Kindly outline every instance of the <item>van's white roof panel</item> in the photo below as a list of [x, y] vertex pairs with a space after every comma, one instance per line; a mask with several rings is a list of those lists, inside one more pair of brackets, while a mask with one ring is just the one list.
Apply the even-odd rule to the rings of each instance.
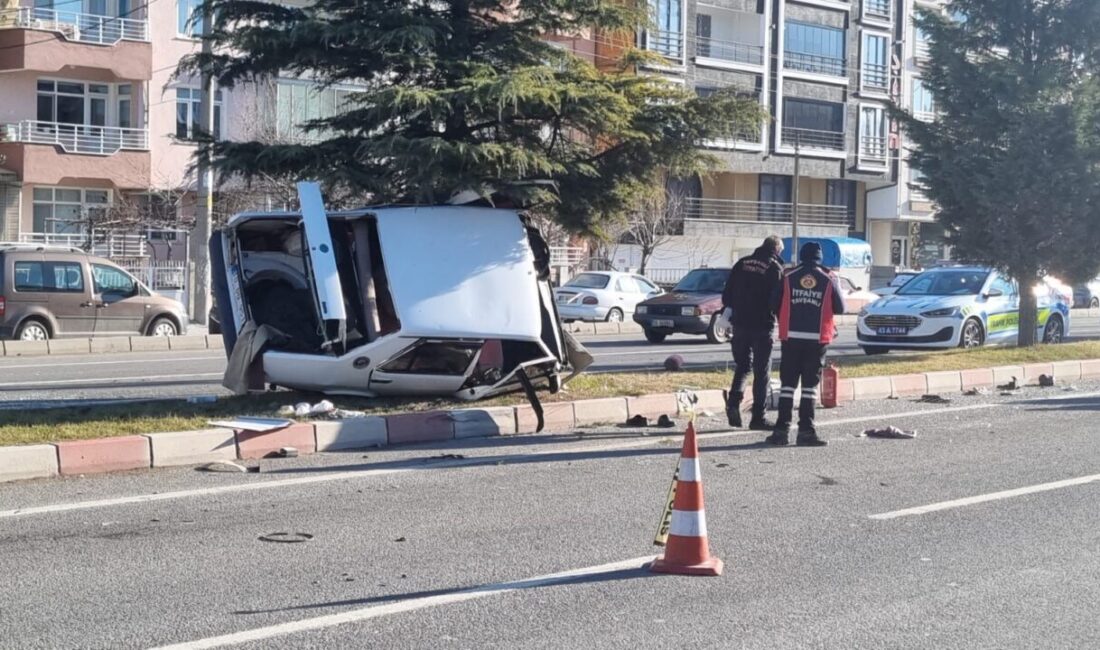
[[383, 260], [404, 336], [539, 339], [541, 331], [541, 310], [533, 257], [524, 228], [516, 213], [507, 210], [467, 207], [411, 207], [375, 209]]

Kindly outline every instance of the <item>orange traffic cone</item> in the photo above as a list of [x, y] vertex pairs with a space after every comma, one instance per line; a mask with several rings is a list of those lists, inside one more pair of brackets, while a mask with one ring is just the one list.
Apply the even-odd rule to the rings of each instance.
[[709, 553], [696, 434], [693, 423], [689, 423], [685, 434], [679, 469], [667, 544], [664, 556], [654, 561], [649, 567], [652, 572], [686, 575], [717, 576], [722, 572], [723, 562]]

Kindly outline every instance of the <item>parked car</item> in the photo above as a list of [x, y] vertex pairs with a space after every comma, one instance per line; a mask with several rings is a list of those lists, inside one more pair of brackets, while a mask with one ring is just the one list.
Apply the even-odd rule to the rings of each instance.
[[441, 395], [473, 400], [523, 388], [531, 399], [539, 386], [555, 390], [590, 363], [592, 358], [562, 328], [550, 285], [549, 250], [539, 231], [514, 210], [455, 205], [410, 207], [382, 206], [343, 212], [326, 212], [316, 183], [298, 184], [302, 212], [238, 213], [210, 239], [213, 284], [222, 334], [230, 358], [224, 383], [239, 392], [263, 388], [265, 383], [304, 390], [372, 397], [387, 395]]
[[1076, 308], [1093, 308], [1100, 307], [1100, 277], [1090, 282], [1073, 287], [1073, 306]]
[[156, 294], [129, 273], [108, 260], [90, 255], [76, 248], [28, 244], [0, 243], [0, 339], [45, 340], [53, 338], [124, 335], [174, 336], [186, 332], [189, 323], [185, 308], [178, 301]]
[[880, 297], [893, 294], [910, 280], [921, 273], [918, 271], [899, 271], [887, 286], [876, 289], [874, 290]]
[[[949, 267], [926, 271], [909, 281], [892, 296], [884, 297], [863, 310], [858, 317], [857, 338], [866, 353], [877, 354], [896, 349], [950, 348], [975, 348], [987, 344], [1013, 342], [1018, 334], [1019, 320], [1019, 290], [1016, 282], [989, 268], [973, 267]], [[1039, 312], [1038, 335], [1046, 343], [1062, 342], [1070, 330], [1070, 306], [1058, 284], [1045, 281], [1033, 289], [1038, 297]]]
[[646, 299], [664, 293], [661, 289], [644, 277], [630, 273], [600, 271], [581, 273], [556, 290], [555, 295], [560, 316], [567, 323], [575, 320], [621, 322], [628, 316], [632, 316], [636, 305]]
[[703, 268], [690, 271], [670, 292], [647, 300], [636, 306], [633, 320], [643, 327], [646, 339], [653, 343], [660, 343], [670, 334], [677, 333], [705, 335], [712, 344], [727, 341], [730, 335], [728, 328], [724, 328], [718, 317], [722, 311], [722, 293], [729, 273], [728, 269]]

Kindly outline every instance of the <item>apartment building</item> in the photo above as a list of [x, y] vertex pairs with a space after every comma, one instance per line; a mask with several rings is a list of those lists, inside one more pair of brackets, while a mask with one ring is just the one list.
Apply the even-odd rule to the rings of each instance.
[[[33, 241], [84, 246], [90, 223], [112, 223], [106, 211], [126, 204], [177, 219], [185, 227], [193, 216], [197, 186], [192, 167], [200, 97], [198, 80], [174, 77], [179, 60], [199, 47], [200, 26], [189, 22], [199, 0], [54, 0], [0, 0], [0, 240]], [[216, 92], [214, 131], [220, 138], [284, 140], [302, 136], [300, 124], [309, 119], [333, 114], [351, 88], [332, 88], [322, 91], [306, 80], [278, 79], [261, 87], [247, 86]], [[137, 233], [116, 233], [101, 252], [123, 257], [182, 253], [184, 232], [169, 228]]]
[[[685, 260], [705, 246], [714, 252], [704, 263], [725, 264], [754, 247], [767, 233], [790, 234], [795, 193], [794, 180], [796, 151], [799, 159], [798, 205], [799, 233], [803, 236], [851, 236], [869, 240], [878, 266], [907, 267], [915, 239], [912, 225], [931, 221], [931, 206], [908, 186], [915, 179], [904, 162], [904, 137], [887, 113], [890, 100], [909, 106], [914, 101], [931, 115], [931, 98], [919, 83], [919, 62], [928, 50], [914, 45], [917, 35], [910, 19], [916, 0], [652, 0], [656, 26], [637, 35], [637, 45], [662, 56], [662, 63], [641, 69], [638, 73], [660, 75], [704, 95], [728, 87], [756, 98], [773, 119], [729, 141], [706, 143], [706, 148], [722, 160], [722, 169], [709, 177], [682, 183], [687, 195], [683, 234], [667, 247]], [[597, 38], [595, 60], [616, 55], [616, 43]]]

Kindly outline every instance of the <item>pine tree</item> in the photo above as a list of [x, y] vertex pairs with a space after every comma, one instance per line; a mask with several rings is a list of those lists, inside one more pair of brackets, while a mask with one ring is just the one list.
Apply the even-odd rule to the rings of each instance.
[[545, 40], [546, 35], [598, 34], [599, 39], [633, 40], [633, 33], [647, 23], [647, 5], [593, 0], [320, 0], [303, 7], [244, 0], [209, 0], [219, 19], [212, 38], [216, 55], [190, 57], [181, 64], [181, 74], [209, 70], [222, 88], [265, 80], [277, 75], [303, 76], [327, 84], [359, 83], [367, 89], [352, 96], [342, 114], [308, 124], [315, 140], [307, 143], [209, 142], [220, 176], [249, 178], [257, 174], [288, 178], [312, 178], [358, 190], [376, 202], [439, 203], [461, 190], [497, 193], [516, 203], [541, 205], [576, 232], [598, 232], [604, 220], [621, 218], [660, 167], [685, 175], [706, 170], [716, 162], [698, 148], [699, 143], [756, 128], [764, 117], [755, 99], [729, 91], [703, 99], [657, 76], [636, 73], [649, 55], [626, 47], [614, 61], [601, 60], [599, 67]]
[[938, 117], [929, 124], [899, 113], [915, 148], [910, 161], [923, 175], [924, 189], [937, 206], [937, 216], [961, 259], [994, 265], [1016, 279], [1020, 288], [1019, 345], [1034, 345], [1038, 326], [1037, 301], [1032, 289], [1047, 273], [1072, 282], [1095, 276], [1100, 269], [1100, 213], [1100, 114], [1097, 89], [1097, 55], [1100, 51], [1100, 3], [1095, 0], [951, 0], [948, 16], [923, 10], [916, 22], [930, 40], [930, 61], [921, 76], [934, 97]]

